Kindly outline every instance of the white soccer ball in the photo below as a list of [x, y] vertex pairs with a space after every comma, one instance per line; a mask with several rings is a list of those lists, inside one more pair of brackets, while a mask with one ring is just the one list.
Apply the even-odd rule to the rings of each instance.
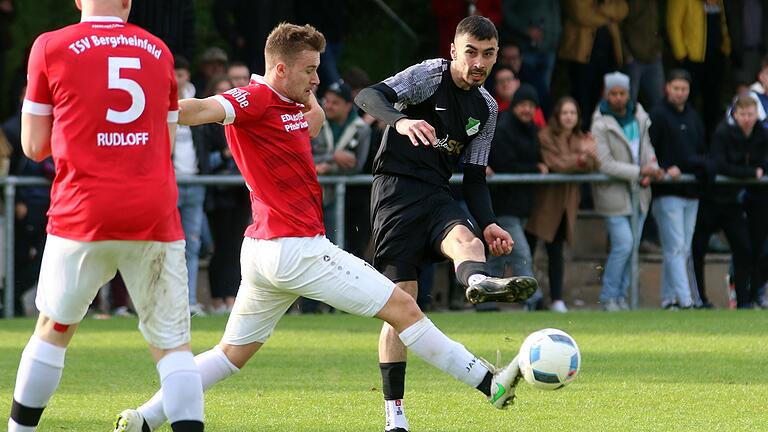
[[527, 337], [521, 346], [518, 357], [518, 361], [521, 373], [526, 381], [536, 388], [546, 390], [557, 390], [572, 382], [578, 374], [581, 364], [581, 358], [579, 349], [574, 339], [566, 333], [557, 329], [548, 328], [534, 332]]

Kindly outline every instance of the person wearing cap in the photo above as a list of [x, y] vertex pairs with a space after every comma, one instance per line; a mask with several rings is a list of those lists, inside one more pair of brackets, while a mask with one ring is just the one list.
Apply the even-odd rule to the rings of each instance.
[[[604, 217], [610, 240], [610, 250], [603, 277], [603, 284], [600, 300], [606, 310], [611, 310], [616, 306], [626, 310], [628, 290], [631, 279], [631, 265], [632, 250], [638, 246], [643, 225], [648, 212], [651, 199], [650, 183], [652, 179], [661, 179], [665, 172], [659, 168], [649, 134], [650, 121], [648, 115], [640, 104], [630, 100], [630, 78], [619, 71], [604, 75], [604, 97], [593, 113], [591, 131], [596, 142], [600, 172], [625, 181], [592, 185], [595, 210]], [[637, 211], [637, 231], [633, 233], [631, 227], [632, 206], [631, 193], [639, 193], [640, 207]]]
[[[704, 294], [700, 297], [697, 292], [691, 292], [687, 267], [690, 256], [699, 203], [700, 189], [699, 185], [662, 183], [652, 185], [653, 201], [652, 213], [657, 222], [662, 249], [661, 307], [665, 309], [688, 308], [694, 305], [712, 307]], [[657, 155], [658, 163], [673, 180], [679, 178], [681, 174], [694, 174], [698, 177], [706, 176], [708, 172], [707, 146], [704, 125], [699, 115], [688, 102], [691, 78], [689, 73], [682, 69], [675, 69], [669, 72], [664, 90], [666, 95], [664, 100], [651, 110], [650, 138]]]
[[[533, 121], [539, 101], [535, 88], [529, 84], [521, 84], [514, 94], [508, 110], [501, 112], [492, 144], [486, 173], [490, 176], [496, 173], [535, 173], [548, 174], [548, 169], [541, 159], [538, 135], [539, 129]], [[497, 216], [499, 225], [511, 235], [515, 246], [509, 255], [495, 256], [490, 257], [488, 262], [492, 272], [502, 275], [509, 266], [513, 275], [534, 276], [531, 249], [524, 229], [533, 205], [535, 189], [533, 185], [507, 184], [490, 185], [494, 211]], [[528, 305], [532, 307], [541, 297], [540, 292], [529, 299]], [[555, 310], [566, 312], [565, 305], [560, 300], [560, 304], [553, 304]]]
[[227, 74], [227, 65], [229, 61], [227, 53], [222, 49], [218, 47], [208, 47], [199, 58], [198, 72], [192, 81], [198, 92], [195, 97], [204, 97], [203, 93], [211, 79], [218, 76]]

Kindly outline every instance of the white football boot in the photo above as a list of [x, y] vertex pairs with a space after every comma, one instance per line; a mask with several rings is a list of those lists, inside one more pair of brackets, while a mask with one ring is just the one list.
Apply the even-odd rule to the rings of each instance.
[[500, 369], [493, 370], [493, 377], [491, 383], [491, 394], [488, 398], [489, 402], [497, 409], [504, 409], [513, 403], [515, 396], [515, 390], [518, 383], [522, 377], [516, 355], [511, 362], [506, 366]]
[[114, 423], [114, 428], [113, 432], [142, 432], [142, 430], [144, 419], [139, 411], [132, 409], [126, 409], [118, 415]]

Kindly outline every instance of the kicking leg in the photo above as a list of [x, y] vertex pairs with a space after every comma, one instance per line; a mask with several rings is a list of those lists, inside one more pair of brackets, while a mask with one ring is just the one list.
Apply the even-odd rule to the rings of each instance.
[[435, 326], [420, 310], [413, 299], [403, 291], [395, 288], [389, 300], [376, 316], [390, 324], [399, 334], [400, 339], [408, 349], [433, 366], [445, 372], [468, 385], [481, 391], [497, 409], [505, 408], [514, 398], [514, 391], [520, 377], [516, 358], [506, 367], [496, 371], [492, 366], [471, 353], [462, 345], [450, 339]]
[[454, 262], [457, 280], [467, 288], [466, 294], [469, 301], [474, 304], [490, 301], [513, 302], [521, 302], [531, 297], [537, 291], [538, 283], [535, 278], [527, 276], [515, 276], [508, 278], [501, 278], [491, 277], [485, 257], [485, 248], [483, 242], [478, 238], [466, 226], [458, 224], [452, 227], [440, 243], [440, 248], [443, 254]]

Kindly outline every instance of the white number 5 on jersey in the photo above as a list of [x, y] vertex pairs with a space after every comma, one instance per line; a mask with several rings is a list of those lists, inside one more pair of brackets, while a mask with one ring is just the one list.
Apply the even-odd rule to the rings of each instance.
[[121, 78], [120, 73], [121, 69], [141, 69], [140, 58], [118, 57], [108, 57], [108, 89], [117, 89], [126, 91], [131, 97], [131, 105], [126, 111], [119, 111], [108, 109], [106, 117], [107, 121], [114, 123], [123, 124], [131, 123], [140, 117], [144, 110], [146, 101], [144, 92], [141, 86], [134, 80], [127, 78]]

